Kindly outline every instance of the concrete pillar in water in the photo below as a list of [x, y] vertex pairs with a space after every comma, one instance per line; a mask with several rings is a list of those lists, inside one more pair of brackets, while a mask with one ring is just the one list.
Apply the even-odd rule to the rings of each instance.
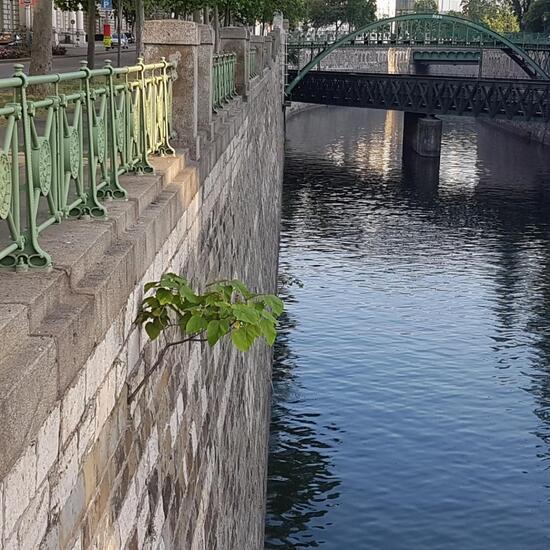
[[220, 30], [220, 37], [222, 50], [236, 54], [236, 85], [237, 93], [246, 99], [249, 89], [249, 83], [250, 65], [249, 61], [250, 41], [249, 31], [243, 27], [225, 27]]
[[426, 157], [439, 158], [441, 150], [442, 121], [434, 116], [426, 116], [413, 113], [405, 112], [404, 118], [403, 137], [403, 150], [411, 149], [419, 155]]
[[198, 109], [199, 102], [198, 67], [198, 59], [200, 40], [199, 26], [195, 23], [189, 21], [175, 20], [146, 20], [143, 31], [144, 63], [155, 62], [164, 57], [167, 61], [176, 63], [177, 77], [173, 83], [172, 116], [174, 134], [173, 145], [187, 148], [192, 159], [197, 160], [200, 155], [200, 149], [198, 131], [198, 122], [199, 118]]

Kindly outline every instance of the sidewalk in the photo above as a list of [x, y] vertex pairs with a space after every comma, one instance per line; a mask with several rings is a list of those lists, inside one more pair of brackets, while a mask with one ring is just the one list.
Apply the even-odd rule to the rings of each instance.
[[[86, 58], [87, 54], [87, 47], [67, 47], [61, 43], [60, 45], [67, 48], [67, 52], [63, 55], [53, 55], [54, 63], [56, 59], [70, 58]], [[103, 42], [96, 42], [95, 55], [98, 56], [116, 55], [118, 51], [116, 48], [106, 51], [103, 45]], [[23, 63], [30, 61], [30, 57], [25, 57], [23, 58], [14, 58], [0, 59], [0, 64], [10, 64], [22, 62]], [[136, 51], [135, 45], [131, 45], [128, 49], [120, 49], [122, 54]]]

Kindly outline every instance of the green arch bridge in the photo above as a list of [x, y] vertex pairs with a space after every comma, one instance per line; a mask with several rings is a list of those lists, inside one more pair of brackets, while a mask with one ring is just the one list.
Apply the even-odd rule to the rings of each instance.
[[[427, 115], [450, 114], [499, 118], [550, 121], [550, 76], [524, 49], [507, 38], [483, 26], [459, 17], [433, 14], [411, 14], [374, 22], [359, 29], [324, 47], [303, 67], [288, 70], [287, 97], [290, 101], [396, 110]], [[511, 58], [530, 77], [523, 79], [496, 79], [455, 76], [429, 76], [371, 73], [354, 71], [318, 70], [322, 61], [338, 48], [345, 48], [351, 44], [399, 46], [433, 46], [441, 48], [499, 49]]]

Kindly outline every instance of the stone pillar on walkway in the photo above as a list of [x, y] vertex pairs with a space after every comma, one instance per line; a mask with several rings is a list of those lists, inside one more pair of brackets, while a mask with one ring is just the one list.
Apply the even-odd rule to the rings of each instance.
[[403, 150], [412, 150], [420, 156], [436, 158], [440, 156], [441, 148], [442, 126], [442, 121], [434, 116], [429, 116], [413, 113], [405, 112], [404, 118], [403, 137]]
[[273, 38], [271, 35], [267, 35], [264, 39], [264, 48], [265, 60], [264, 62], [266, 66], [271, 66], [273, 61]]
[[157, 62], [164, 57], [167, 61], [175, 63], [177, 76], [173, 84], [173, 93], [172, 116], [174, 136], [172, 140], [174, 146], [187, 148], [192, 159], [198, 159], [200, 155], [198, 131], [198, 106], [199, 102], [198, 67], [198, 62], [200, 39], [199, 27], [196, 23], [182, 20], [147, 20], [144, 25], [143, 38], [144, 55], [145, 63]]
[[280, 50], [282, 41], [281, 38], [282, 29], [274, 28], [275, 29], [268, 34], [272, 37], [272, 59], [275, 60]]
[[250, 50], [254, 49], [256, 53], [256, 65], [258, 74], [262, 73], [264, 66], [264, 36], [257, 36], [255, 35], [250, 37]]
[[212, 106], [213, 92], [212, 88], [213, 66], [214, 38], [214, 33], [212, 28], [208, 25], [199, 25], [200, 39], [200, 43], [198, 51], [198, 128], [199, 132], [205, 132], [209, 140], [212, 136]]
[[224, 52], [231, 53], [235, 53], [237, 57], [236, 78], [236, 85], [237, 93], [243, 97], [243, 100], [247, 96], [249, 88], [249, 79], [250, 69], [249, 56], [250, 46], [249, 42], [250, 38], [249, 33], [245, 27], [225, 27], [220, 30], [221, 47]]

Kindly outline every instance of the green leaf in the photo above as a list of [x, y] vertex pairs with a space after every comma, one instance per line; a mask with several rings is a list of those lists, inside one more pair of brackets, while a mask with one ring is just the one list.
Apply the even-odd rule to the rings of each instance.
[[259, 324], [262, 334], [269, 345], [271, 346], [274, 344], [276, 337], [276, 331], [275, 327], [273, 323], [266, 319], [261, 319]]
[[197, 296], [191, 289], [187, 284], [184, 284], [179, 287], [179, 292], [180, 296], [189, 302], [193, 304], [199, 303], [198, 302], [198, 298]]
[[260, 318], [259, 314], [254, 307], [246, 304], [234, 304], [232, 307], [234, 315], [238, 320], [246, 323], [255, 324], [259, 322]]
[[275, 325], [277, 323], [277, 319], [268, 311], [264, 309], [260, 312], [260, 314], [262, 318], [271, 322]]
[[237, 280], [233, 280], [231, 281], [230, 282], [232, 287], [237, 291], [246, 299], [252, 298], [252, 294], [245, 284]]
[[144, 287], [144, 291], [147, 292], [152, 289], [157, 287], [159, 283], [155, 282], [148, 282], [150, 283], [146, 283]]
[[213, 320], [208, 323], [207, 330], [207, 336], [208, 342], [210, 346], [214, 346], [221, 337], [225, 334], [222, 329], [220, 321]]
[[186, 328], [187, 324], [191, 317], [191, 313], [187, 313], [177, 319], [177, 322], [180, 328], [183, 337], [186, 333]]
[[183, 284], [188, 284], [184, 278], [180, 277], [173, 273], [168, 273], [161, 276], [160, 284], [166, 288], [176, 289]]
[[147, 305], [151, 308], [155, 308], [159, 306], [159, 303], [157, 298], [155, 297], [157, 296], [152, 296], [148, 297], [143, 300], [143, 304]]
[[157, 292], [156, 291], [156, 296], [159, 302], [159, 304], [164, 305], [172, 302], [173, 298], [173, 295], [171, 291], [164, 288], [159, 288]]
[[222, 333], [222, 335], [226, 335], [229, 332], [230, 328], [230, 322], [226, 319], [221, 319], [219, 323], [220, 323], [220, 330]]
[[152, 341], [156, 339], [159, 336], [162, 329], [162, 325], [159, 319], [155, 319], [155, 320], [150, 322], [145, 325], [145, 329], [149, 337]]
[[264, 303], [271, 308], [272, 312], [275, 317], [279, 317], [284, 310], [284, 305], [282, 301], [277, 296], [271, 295], [264, 295], [263, 298]]
[[247, 352], [253, 343], [254, 339], [249, 333], [246, 326], [233, 330], [231, 334], [232, 341], [235, 346], [239, 351], [243, 352]]
[[186, 332], [191, 333], [189, 334], [194, 334], [206, 329], [208, 325], [207, 321], [200, 315], [193, 315], [187, 323], [186, 328]]

